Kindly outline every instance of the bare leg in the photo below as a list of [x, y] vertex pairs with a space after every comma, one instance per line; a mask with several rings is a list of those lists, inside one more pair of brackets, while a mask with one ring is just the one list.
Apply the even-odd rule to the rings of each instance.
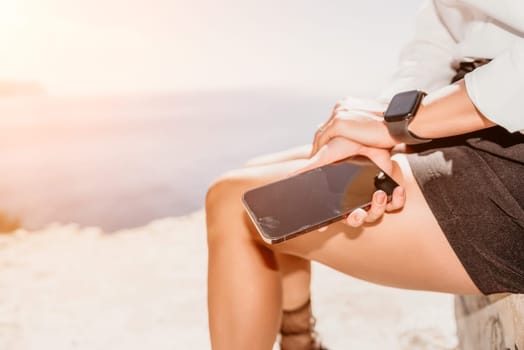
[[[241, 169], [225, 175], [212, 186], [208, 193], [206, 204], [209, 252], [209, 266], [208, 295], [210, 328], [213, 348], [227, 348], [232, 344], [251, 344], [245, 347], [252, 348], [253, 344], [259, 344], [261, 349], [271, 348], [280, 324], [280, 315], [283, 308], [293, 309], [304, 304], [309, 299], [310, 269], [310, 261], [298, 257], [282, 254], [275, 254], [254, 241], [255, 236], [249, 220], [244, 214], [240, 199], [243, 191], [281, 177], [296, 169], [296, 161], [290, 161], [276, 165], [253, 167]], [[253, 302], [246, 304], [243, 300], [247, 294]], [[256, 320], [248, 315], [260, 315]], [[246, 280], [239, 279], [238, 276], [246, 276]], [[242, 332], [234, 332], [235, 329], [242, 329]], [[231, 271], [231, 276], [223, 279]], [[232, 288], [224, 288], [226, 283]], [[285, 303], [281, 303], [283, 294]], [[245, 245], [252, 247], [246, 250]], [[281, 288], [286, 288], [284, 294]]]
[[469, 277], [447, 241], [415, 181], [404, 155], [397, 155], [393, 177], [406, 188], [407, 199], [405, 207], [400, 213], [385, 214], [380, 222], [358, 229], [351, 228], [341, 223], [335, 223], [322, 232], [314, 232], [272, 247], [275, 252], [284, 252], [320, 262], [349, 275], [379, 284], [402, 288], [466, 294], [480, 292]]
[[[263, 245], [245, 215], [240, 202], [240, 192], [257, 185], [252, 181], [233, 180], [211, 189], [207, 200], [209, 256], [209, 300], [210, 326], [213, 349], [271, 349], [277, 332], [282, 304], [282, 285], [274, 252], [290, 254], [321, 262], [349, 275], [377, 283], [404, 288], [429, 290], [456, 293], [479, 293], [446, 240], [414, 180], [405, 158], [400, 156], [393, 175], [406, 189], [407, 201], [405, 208], [400, 213], [386, 214], [379, 223], [359, 229], [353, 229], [341, 223], [332, 224], [324, 232], [313, 232], [281, 244], [269, 247]], [[302, 162], [297, 160], [255, 169], [261, 184], [272, 180], [300, 166]]]
[[[310, 261], [305, 259], [283, 254], [276, 254], [275, 256], [278, 262], [282, 278], [283, 298], [283, 310], [294, 310], [304, 305], [307, 301], [309, 297], [311, 276], [310, 275], [311, 268]], [[277, 163], [287, 162], [291, 160], [296, 160], [305, 159], [309, 157], [312, 145], [308, 144], [289, 149], [279, 152], [263, 155], [249, 160], [245, 165], [247, 167], [271, 166]], [[245, 171], [241, 169], [240, 171], [235, 171], [226, 176], [229, 180], [234, 179], [253, 180], [253, 187], [261, 181], [269, 181], [271, 177], [266, 170], [266, 174], [260, 178], [254, 171]], [[273, 175], [276, 177], [280, 176], [278, 170]], [[277, 169], [281, 166], [277, 165], [273, 168]]]
[[[302, 258], [284, 254], [276, 254], [276, 258], [279, 266], [282, 279], [283, 297], [283, 310], [293, 310], [303, 306], [308, 299], [310, 294], [311, 266], [310, 261]], [[292, 160], [305, 159], [309, 157], [311, 150], [311, 144], [307, 144], [289, 149], [279, 152], [263, 155], [249, 160], [245, 165], [248, 167], [257, 167], [271, 165]], [[264, 175], [262, 177], [254, 171], [245, 171], [241, 169], [225, 176], [230, 179], [236, 179], [253, 180], [253, 188], [262, 181], [269, 181], [271, 176], [277, 178], [283, 174], [279, 170], [270, 176], [267, 171], [263, 171]], [[278, 164], [275, 168], [279, 168]]]

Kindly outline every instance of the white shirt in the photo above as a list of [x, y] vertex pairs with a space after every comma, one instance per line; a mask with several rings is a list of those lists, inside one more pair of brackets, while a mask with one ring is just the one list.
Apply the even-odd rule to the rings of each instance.
[[466, 75], [465, 82], [468, 94], [474, 104], [485, 117], [512, 132], [524, 130], [524, 0], [429, 0], [424, 3], [417, 18], [417, 28], [415, 36], [411, 42], [403, 48], [398, 69], [391, 84], [382, 95], [386, 99], [398, 92], [414, 89], [430, 92], [449, 84], [455, 72], [452, 66], [465, 57], [493, 58], [491, 62]]

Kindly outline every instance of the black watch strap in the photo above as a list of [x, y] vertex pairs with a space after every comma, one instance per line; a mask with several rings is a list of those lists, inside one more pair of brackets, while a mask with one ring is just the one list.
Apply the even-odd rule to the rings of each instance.
[[432, 141], [432, 139], [423, 138], [419, 137], [413, 133], [408, 130], [409, 119], [404, 119], [404, 120], [388, 122], [387, 124], [389, 131], [391, 135], [394, 139], [402, 142], [408, 144], [417, 144], [426, 143]]

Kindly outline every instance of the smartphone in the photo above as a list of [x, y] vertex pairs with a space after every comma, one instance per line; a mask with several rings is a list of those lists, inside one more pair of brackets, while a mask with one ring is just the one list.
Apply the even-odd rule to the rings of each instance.
[[394, 188], [399, 185], [375, 164], [369, 160], [361, 158], [344, 160], [307, 171], [245, 192], [242, 197], [243, 205], [264, 241], [269, 244], [276, 244], [345, 218], [354, 210], [358, 208], [366, 208], [370, 206], [373, 193], [379, 189], [385, 191], [389, 200]]

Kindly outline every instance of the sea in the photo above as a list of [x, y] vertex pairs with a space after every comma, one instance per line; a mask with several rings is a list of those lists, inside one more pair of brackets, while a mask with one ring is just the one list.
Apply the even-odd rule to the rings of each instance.
[[139, 226], [160, 218], [184, 215], [203, 208], [206, 190], [215, 178], [230, 169], [241, 167], [249, 158], [310, 143], [318, 124], [328, 118], [333, 105], [340, 96], [319, 95], [293, 91], [266, 89], [245, 89], [241, 90], [184, 92], [180, 93], [99, 97], [75, 97], [45, 96], [0, 98], [0, 230], [7, 230], [20, 226], [30, 229], [39, 229], [53, 223], [74, 223], [83, 226], [100, 226], [107, 232]]

